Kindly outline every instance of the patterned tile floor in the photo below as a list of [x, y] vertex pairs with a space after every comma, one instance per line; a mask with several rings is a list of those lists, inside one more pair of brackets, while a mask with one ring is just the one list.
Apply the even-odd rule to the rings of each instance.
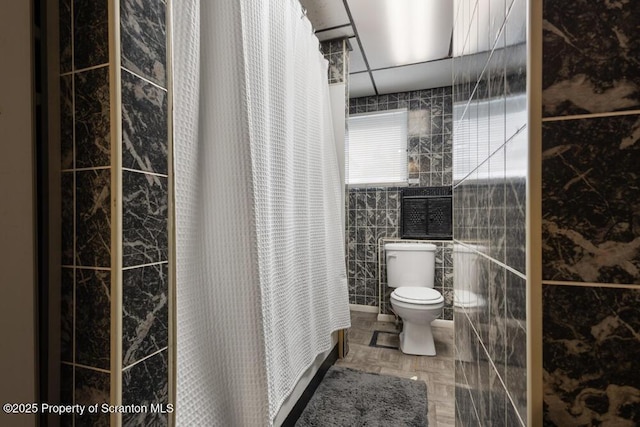
[[[336, 365], [347, 367], [364, 371], [424, 381], [427, 385], [428, 415], [429, 427], [455, 427], [454, 390], [453, 327], [433, 327], [437, 355], [434, 357], [406, 355], [395, 349], [375, 347], [369, 347], [374, 330], [380, 331], [399, 332], [399, 328], [392, 322], [377, 322], [377, 314], [372, 313], [351, 312], [352, 327], [349, 331], [349, 343], [350, 351], [346, 358], [337, 361]], [[378, 333], [378, 345], [397, 347], [398, 343], [397, 335], [392, 334]]]

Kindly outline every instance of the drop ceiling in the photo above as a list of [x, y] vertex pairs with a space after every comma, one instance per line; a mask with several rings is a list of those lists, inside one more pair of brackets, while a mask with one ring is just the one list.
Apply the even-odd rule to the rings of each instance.
[[349, 69], [349, 82], [350, 98], [414, 90], [451, 85], [452, 81], [451, 59], [453, 16], [453, 2], [449, 0], [300, 0], [320, 42], [347, 37], [351, 47]]
[[[455, 46], [453, 42], [453, 0], [300, 0], [320, 42], [348, 37], [351, 48], [349, 63], [349, 82], [350, 98], [447, 86], [452, 84], [452, 55], [469, 67], [480, 67], [487, 61], [474, 59], [494, 49], [511, 47], [526, 50], [526, 28], [509, 26], [511, 22], [525, 22], [526, 8], [509, 6], [519, 2], [505, 2], [501, 0], [478, 0], [473, 13], [461, 8], [458, 14], [459, 28], [462, 32], [457, 34]], [[505, 66], [517, 68], [523, 64], [510, 64], [508, 60]], [[521, 57], [523, 55], [508, 55], [508, 59]], [[483, 70], [468, 70], [478, 73]], [[508, 14], [507, 25], [503, 25]]]

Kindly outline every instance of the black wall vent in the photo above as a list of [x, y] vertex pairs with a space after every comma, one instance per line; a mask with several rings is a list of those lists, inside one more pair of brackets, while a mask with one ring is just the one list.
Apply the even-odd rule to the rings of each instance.
[[401, 190], [401, 238], [412, 239], [428, 239], [447, 240], [452, 238], [452, 187], [408, 187]]

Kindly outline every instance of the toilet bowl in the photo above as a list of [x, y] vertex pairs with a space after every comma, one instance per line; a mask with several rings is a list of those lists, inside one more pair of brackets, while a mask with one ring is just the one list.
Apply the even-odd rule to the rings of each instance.
[[444, 297], [434, 289], [435, 257], [436, 246], [429, 243], [415, 243], [403, 242], [385, 244], [388, 286], [395, 289], [392, 293], [390, 298], [391, 306], [395, 314], [403, 320], [403, 327], [400, 336], [400, 350], [405, 354], [436, 356], [436, 351], [430, 323], [441, 315], [444, 304]]
[[433, 289], [422, 287], [400, 287], [393, 291], [390, 298], [392, 309], [403, 321], [403, 328], [399, 337], [401, 351], [406, 354], [436, 356], [435, 345], [430, 323], [441, 315], [444, 304], [444, 298], [439, 292]]

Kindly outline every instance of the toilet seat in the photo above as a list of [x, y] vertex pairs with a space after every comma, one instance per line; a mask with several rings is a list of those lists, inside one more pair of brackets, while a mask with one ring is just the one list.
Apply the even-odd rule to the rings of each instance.
[[399, 287], [392, 292], [391, 297], [397, 301], [410, 304], [423, 305], [433, 305], [442, 303], [444, 300], [443, 296], [435, 289], [423, 287]]

